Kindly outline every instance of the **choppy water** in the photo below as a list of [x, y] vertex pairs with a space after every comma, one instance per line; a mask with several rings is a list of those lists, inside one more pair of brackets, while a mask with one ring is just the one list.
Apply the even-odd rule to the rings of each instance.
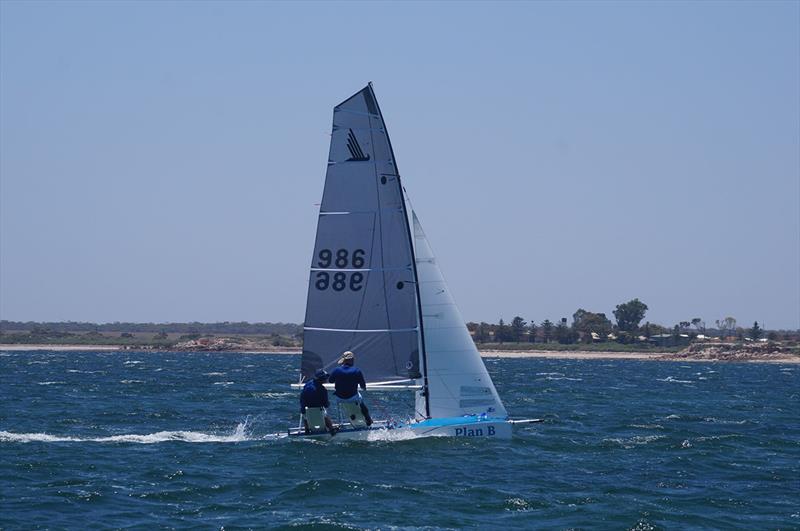
[[[0, 528], [156, 527], [190, 527], [438, 528], [487, 527], [651, 529], [678, 528], [800, 529], [800, 366], [621, 361], [490, 359], [486, 363], [511, 414], [521, 417], [546, 417], [546, 422], [518, 430], [511, 442], [445, 438], [318, 443], [271, 436], [296, 422], [296, 393], [286, 386], [296, 375], [297, 356], [183, 353], [0, 352]], [[412, 404], [411, 396], [373, 393], [368, 396], [376, 417], [398, 415]]]

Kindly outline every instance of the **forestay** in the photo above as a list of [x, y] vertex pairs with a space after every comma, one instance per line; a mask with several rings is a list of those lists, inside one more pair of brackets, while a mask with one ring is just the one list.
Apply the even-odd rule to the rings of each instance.
[[369, 382], [401, 380], [420, 377], [418, 309], [410, 231], [402, 191], [385, 125], [370, 85], [335, 107], [328, 163], [323, 198], [320, 208], [314, 252], [311, 266], [304, 329], [304, 343], [301, 366], [301, 379], [308, 380], [318, 368], [330, 369], [344, 350], [356, 352], [358, 365]]
[[[507, 414], [490, 377], [447, 286], [416, 214], [412, 212], [415, 250], [424, 330], [428, 389], [429, 415], [432, 419], [485, 413], [489, 416], [505, 418]], [[416, 411], [424, 411], [425, 398], [422, 393], [418, 393]]]

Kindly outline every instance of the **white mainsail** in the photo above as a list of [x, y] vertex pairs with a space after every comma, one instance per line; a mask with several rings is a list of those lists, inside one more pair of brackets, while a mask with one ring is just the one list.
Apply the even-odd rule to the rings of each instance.
[[[416, 213], [412, 211], [415, 255], [424, 331], [425, 372], [427, 376], [428, 394], [428, 410], [430, 418], [442, 418], [485, 413], [490, 416], [505, 418], [507, 414], [471, 336], [447, 286]], [[425, 411], [425, 398], [423, 392], [418, 392], [416, 412]]]
[[301, 380], [309, 380], [319, 368], [331, 369], [343, 351], [354, 351], [368, 383], [406, 381], [419, 377], [419, 312], [410, 228], [388, 135], [370, 84], [334, 108], [331, 141], [323, 198], [320, 207], [314, 251], [311, 261], [301, 364]]

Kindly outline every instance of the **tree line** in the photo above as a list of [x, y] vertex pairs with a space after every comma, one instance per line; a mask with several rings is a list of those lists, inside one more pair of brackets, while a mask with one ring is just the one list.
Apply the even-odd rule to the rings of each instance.
[[697, 317], [677, 323], [671, 328], [648, 322], [642, 323], [649, 308], [645, 303], [636, 298], [617, 305], [613, 313], [614, 323], [603, 313], [590, 311], [580, 308], [573, 314], [571, 324], [565, 317], [555, 322], [545, 319], [537, 324], [532, 318], [529, 322], [519, 315], [507, 323], [501, 318], [498, 323], [468, 322], [467, 327], [476, 343], [546, 343], [555, 342], [566, 344], [614, 341], [621, 343], [629, 343], [659, 341], [676, 343], [690, 341], [700, 337], [711, 335], [725, 339], [754, 340], [800, 339], [800, 333], [788, 331], [765, 331], [756, 321], [751, 328], [736, 327], [736, 319], [729, 317], [716, 321], [717, 329], [708, 329], [702, 318]]
[[[716, 328], [706, 328], [706, 323], [698, 317], [681, 321], [670, 328], [647, 321], [642, 324], [649, 307], [637, 298], [617, 305], [613, 313], [614, 322], [604, 313], [593, 312], [580, 308], [573, 313], [571, 324], [565, 317], [554, 322], [548, 319], [537, 322], [516, 315], [508, 324], [501, 318], [498, 323], [468, 322], [467, 327], [476, 343], [556, 343], [567, 344], [615, 341], [621, 343], [657, 342], [674, 345], [687, 342], [704, 335], [737, 340], [800, 340], [800, 331], [766, 331], [757, 321], [749, 328], [739, 327], [735, 318], [729, 316], [715, 321]], [[100, 324], [87, 322], [28, 322], [1, 320], [0, 325], [0, 342], [64, 342], [87, 341], [94, 342], [113, 341], [110, 337], [103, 338], [102, 334], [115, 333], [122, 342], [140, 343], [144, 342], [169, 343], [168, 334], [179, 335], [178, 341], [216, 335], [238, 335], [269, 336], [275, 346], [299, 346], [302, 341], [303, 325], [291, 323], [269, 323], [228, 322], [204, 323], [197, 322], [179, 323], [143, 323], [117, 322]], [[150, 339], [133, 337], [137, 334], [154, 334]]]

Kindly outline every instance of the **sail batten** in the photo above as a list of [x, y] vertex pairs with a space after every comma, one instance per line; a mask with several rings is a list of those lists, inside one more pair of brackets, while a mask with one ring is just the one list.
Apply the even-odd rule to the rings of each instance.
[[373, 214], [379, 212], [392, 212], [390, 211], [398, 212], [402, 212], [402, 209], [396, 208], [382, 208], [375, 210], [353, 211], [323, 211], [319, 212], [319, 215], [341, 215], [364, 214]]
[[316, 268], [312, 267], [311, 270], [312, 272], [317, 271], [326, 271], [335, 272], [339, 271], [344, 272], [353, 272], [357, 271], [361, 272], [378, 271], [409, 271], [412, 269], [410, 265], [405, 267], [383, 268], [376, 268], [354, 269], [320, 268]]
[[418, 331], [418, 328], [409, 328], [387, 329], [350, 329], [328, 328], [304, 327], [304, 330], [317, 331], [339, 332], [358, 333], [398, 333], [403, 332]]

